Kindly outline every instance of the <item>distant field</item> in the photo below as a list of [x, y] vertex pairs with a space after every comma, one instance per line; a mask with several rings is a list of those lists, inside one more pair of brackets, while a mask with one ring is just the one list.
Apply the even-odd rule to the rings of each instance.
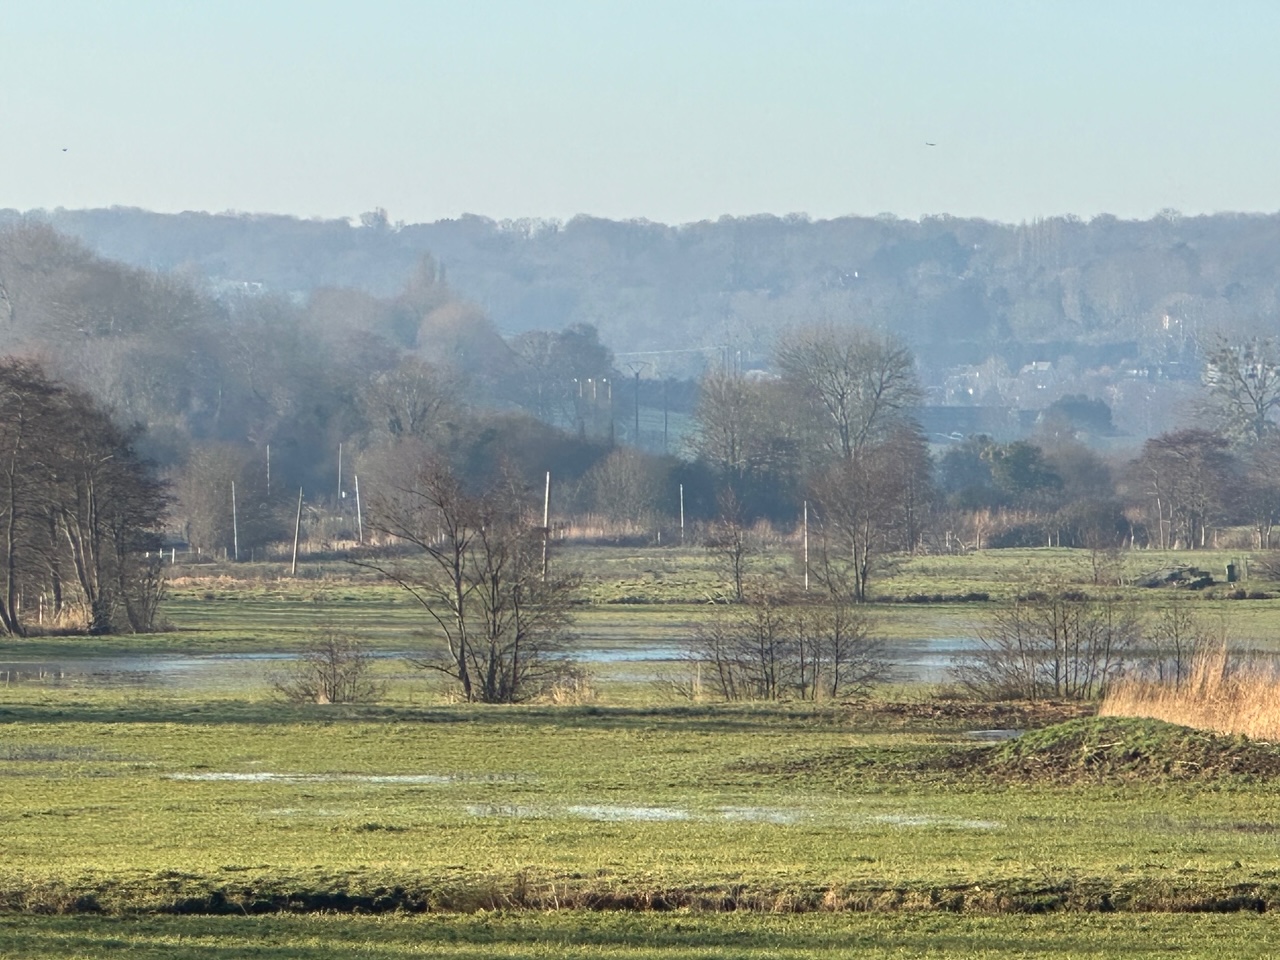
[[[955, 556], [919, 556], [896, 559], [872, 584], [873, 609], [886, 636], [920, 639], [972, 628], [991, 604], [1030, 592], [1069, 588], [1099, 595], [1128, 597], [1152, 606], [1170, 601], [1175, 591], [1134, 587], [1138, 579], [1161, 570], [1194, 566], [1213, 574], [1219, 583], [1203, 591], [1177, 591], [1225, 617], [1241, 639], [1280, 643], [1280, 619], [1269, 614], [1274, 605], [1264, 599], [1230, 600], [1227, 595], [1236, 589], [1280, 599], [1280, 584], [1256, 579], [1230, 586], [1224, 582], [1228, 562], [1245, 569], [1248, 554], [1237, 551], [1128, 551], [1118, 554], [1100, 582], [1094, 583], [1096, 558], [1087, 551], [1062, 549], [990, 550]], [[403, 591], [375, 580], [368, 572], [339, 561], [304, 566], [306, 576], [292, 579], [283, 565], [178, 567], [164, 615], [185, 634], [184, 642], [291, 642], [318, 619], [329, 617], [365, 632], [374, 644], [398, 643], [423, 626], [423, 617]], [[710, 608], [732, 595], [729, 584], [713, 555], [700, 548], [574, 547], [565, 549], [556, 562], [582, 576], [581, 602], [576, 610], [584, 631], [638, 638], [670, 636], [707, 616]], [[748, 573], [766, 583], [800, 582], [800, 562], [788, 552], [778, 551], [751, 560]]]

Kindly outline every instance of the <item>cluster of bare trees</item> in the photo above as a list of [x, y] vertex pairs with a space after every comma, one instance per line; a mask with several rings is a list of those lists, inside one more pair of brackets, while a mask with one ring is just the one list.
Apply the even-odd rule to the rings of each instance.
[[1257, 548], [1270, 548], [1280, 513], [1280, 432], [1273, 418], [1280, 404], [1280, 349], [1269, 340], [1219, 341], [1209, 354], [1200, 417], [1215, 427], [1188, 427], [1150, 438], [1131, 460], [1105, 459], [1075, 438], [1071, 415], [1108, 419], [1107, 405], [1081, 397], [1069, 398], [1032, 438], [1002, 443], [978, 434], [951, 445], [936, 463], [911, 414], [920, 397], [910, 354], [889, 335], [823, 324], [785, 330], [776, 344], [777, 377], [720, 371], [704, 377], [694, 448], [719, 486], [720, 518], [708, 526], [708, 547], [723, 561], [736, 598], [742, 599], [743, 558], [752, 524], [762, 517], [792, 525], [807, 504], [811, 574], [832, 595], [864, 601], [876, 573], [904, 552], [1011, 546], [1074, 546], [1090, 550], [1097, 584], [1110, 578], [1110, 556], [1124, 545], [1192, 549], [1208, 546], [1224, 527], [1250, 528]]
[[72, 623], [95, 633], [152, 629], [163, 584], [158, 569], [158, 533], [167, 505], [167, 495], [148, 464], [135, 455], [130, 434], [122, 430], [85, 394], [52, 381], [33, 363], [10, 359], [0, 361], [0, 533], [0, 630], [9, 635], [25, 635], [34, 624]]
[[775, 592], [752, 592], [744, 603], [719, 608], [714, 616], [697, 626], [687, 653], [698, 669], [697, 686], [724, 700], [834, 700], [860, 697], [890, 676], [883, 642], [874, 634], [873, 622], [866, 610], [843, 599], [824, 597], [816, 602]]
[[[717, 471], [722, 486], [719, 519], [709, 527], [708, 547], [729, 572], [738, 604], [725, 607], [697, 631], [689, 654], [702, 670], [702, 683], [723, 699], [836, 699], [860, 696], [890, 675], [883, 646], [862, 603], [874, 574], [888, 553], [913, 549], [927, 510], [932, 464], [912, 414], [921, 394], [910, 352], [895, 338], [855, 326], [816, 324], [791, 329], [780, 337], [776, 350], [778, 378], [750, 378], [734, 371], [706, 376], [698, 410], [697, 451]], [[810, 502], [814, 545], [811, 568], [819, 589], [809, 596], [762, 589], [746, 580], [746, 561], [753, 549], [750, 513], [797, 507], [801, 498]]]
[[1054, 593], [1021, 598], [996, 610], [978, 632], [976, 649], [956, 659], [952, 676], [969, 691], [987, 698], [1090, 700], [1103, 696], [1111, 685], [1123, 677], [1144, 677], [1175, 688], [1184, 685], [1207, 656], [1222, 656], [1227, 642], [1225, 622], [1212, 623], [1185, 598], [1172, 598], [1154, 609], [1115, 599], [1091, 599], [1061, 588]]
[[1133, 662], [1143, 633], [1136, 605], [1124, 602], [1059, 596], [1019, 600], [995, 612], [987, 625], [979, 632], [977, 649], [955, 665], [955, 676], [962, 685], [984, 696], [1002, 698], [1089, 700], [1097, 696]]
[[[734, 534], [756, 517], [794, 518], [807, 500], [813, 524], [814, 573], [831, 595], [864, 601], [873, 575], [889, 553], [914, 550], [923, 535], [932, 497], [932, 461], [912, 413], [922, 397], [910, 352], [894, 337], [859, 327], [825, 323], [793, 328], [780, 335], [777, 350], [778, 377], [753, 377], [734, 372], [711, 373], [704, 380], [697, 416], [696, 453], [715, 473], [721, 488], [721, 519], [711, 527], [717, 543], [735, 545]], [[736, 576], [735, 593], [741, 594], [741, 576]], [[732, 518], [722, 507], [731, 502]]]

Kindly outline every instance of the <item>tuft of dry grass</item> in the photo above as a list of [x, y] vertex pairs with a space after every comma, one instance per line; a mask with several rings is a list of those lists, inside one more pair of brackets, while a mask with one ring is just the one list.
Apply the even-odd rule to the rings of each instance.
[[566, 666], [545, 690], [539, 701], [558, 706], [577, 706], [595, 703], [599, 698], [599, 692], [591, 675], [580, 668]]
[[1113, 685], [1104, 697], [1099, 709], [1099, 716], [1152, 718], [1204, 730], [1265, 740], [1280, 740], [1280, 678], [1274, 665], [1267, 662], [1234, 660], [1223, 645], [1197, 656], [1187, 675], [1177, 682], [1129, 678]]

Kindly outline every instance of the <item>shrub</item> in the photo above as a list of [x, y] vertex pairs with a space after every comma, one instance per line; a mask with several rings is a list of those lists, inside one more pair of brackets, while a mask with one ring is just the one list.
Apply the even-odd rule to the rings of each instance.
[[360, 642], [350, 635], [326, 626], [296, 662], [269, 677], [272, 688], [288, 702], [325, 704], [374, 702], [385, 693], [385, 685], [374, 681], [370, 675], [372, 666], [371, 659]]
[[1117, 678], [1134, 652], [1142, 630], [1133, 606], [1111, 600], [1094, 601], [1064, 596], [1050, 599], [1042, 594], [1035, 599], [1022, 599], [999, 609], [979, 634], [977, 649], [954, 662], [955, 678], [970, 691], [988, 698], [1089, 700], [1101, 694], [1112, 680]]

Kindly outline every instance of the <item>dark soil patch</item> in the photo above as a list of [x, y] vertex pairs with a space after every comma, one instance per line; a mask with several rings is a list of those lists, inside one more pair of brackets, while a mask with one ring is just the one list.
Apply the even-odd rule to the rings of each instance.
[[902, 748], [851, 746], [749, 759], [732, 764], [729, 769], [839, 786], [877, 780], [889, 782], [942, 783], [1054, 785], [1240, 781], [1253, 782], [1280, 780], [1280, 746], [1239, 737], [1224, 736], [1154, 720], [1087, 717], [1049, 726], [994, 744], [919, 743]]
[[55, 883], [34, 888], [0, 889], [0, 914], [101, 914], [123, 916], [311, 913], [400, 914], [535, 910], [762, 912], [766, 913], [936, 911], [988, 914], [1111, 911], [1266, 912], [1280, 906], [1280, 886], [1272, 879], [1229, 884], [1210, 883], [1178, 885], [1082, 876], [1057, 882], [1026, 878], [948, 885], [924, 883], [775, 886], [712, 883], [682, 887], [655, 886], [644, 882], [598, 884], [583, 878], [536, 879], [522, 875], [502, 880], [455, 878], [447, 882], [409, 875], [381, 887], [358, 884], [353, 889], [334, 877], [327, 883], [300, 886], [277, 877], [229, 885], [210, 877], [186, 877], [174, 883], [162, 877], [141, 877], [125, 885], [106, 879], [69, 885]]
[[1075, 720], [1034, 731], [991, 747], [957, 750], [920, 761], [917, 768], [1012, 782], [1065, 784], [1190, 781], [1203, 782], [1231, 779], [1268, 780], [1280, 778], [1280, 747], [1246, 738], [1220, 735], [1155, 720], [1097, 717]]
[[872, 702], [859, 709], [854, 719], [867, 718], [903, 728], [926, 728], [1027, 730], [1093, 715], [1096, 709], [1093, 705], [1076, 702], [1036, 701], [985, 702], [964, 699], [894, 702]]

